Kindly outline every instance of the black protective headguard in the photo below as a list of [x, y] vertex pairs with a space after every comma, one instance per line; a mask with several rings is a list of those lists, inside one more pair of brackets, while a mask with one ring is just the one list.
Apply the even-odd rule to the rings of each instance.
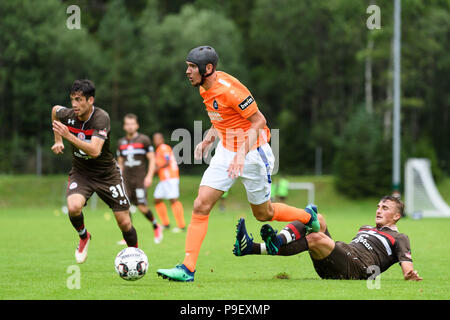
[[[214, 48], [210, 46], [200, 46], [191, 50], [187, 56], [186, 61], [191, 62], [197, 65], [200, 73], [203, 79], [202, 84], [205, 78], [209, 76], [213, 73], [218, 63], [219, 58]], [[214, 68], [213, 72], [209, 74], [206, 74], [206, 64], [212, 64]]]

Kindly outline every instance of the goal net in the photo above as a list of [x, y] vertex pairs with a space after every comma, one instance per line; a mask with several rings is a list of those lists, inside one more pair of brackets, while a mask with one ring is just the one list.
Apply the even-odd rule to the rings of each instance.
[[435, 184], [431, 171], [431, 164], [428, 159], [416, 158], [412, 158], [407, 160], [405, 168], [405, 210], [407, 215], [411, 216], [432, 217], [450, 217], [450, 208], [442, 198]]

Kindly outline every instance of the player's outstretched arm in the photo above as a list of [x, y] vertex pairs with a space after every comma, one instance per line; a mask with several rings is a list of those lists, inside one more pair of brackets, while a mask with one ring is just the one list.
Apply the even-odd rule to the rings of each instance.
[[403, 270], [404, 279], [407, 280], [415, 281], [419, 281], [423, 280], [423, 278], [419, 276], [418, 272], [413, 268], [413, 263], [411, 262], [402, 262], [401, 264], [402, 272]]
[[[54, 143], [51, 149], [55, 154], [62, 154], [64, 149], [64, 146], [61, 135], [54, 131]], [[52, 108], [51, 119], [52, 117], [52, 122], [58, 120], [57, 116], [56, 115], [56, 111], [62, 106], [57, 105]]]

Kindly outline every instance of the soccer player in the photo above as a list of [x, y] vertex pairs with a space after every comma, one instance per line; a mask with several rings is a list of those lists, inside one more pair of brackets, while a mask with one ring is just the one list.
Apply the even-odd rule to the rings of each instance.
[[270, 202], [270, 191], [271, 175], [274, 163], [274, 157], [269, 144], [270, 132], [263, 114], [259, 111], [256, 101], [249, 91], [239, 80], [224, 72], [216, 70], [219, 58], [214, 48], [207, 46], [201, 46], [191, 50], [186, 59], [187, 68], [186, 75], [192, 86], [197, 87], [204, 103], [212, 125], [202, 142], [197, 145], [194, 151], [194, 158], [200, 159], [207, 154], [215, 139], [219, 137], [220, 141], [216, 148], [215, 154], [202, 178], [186, 235], [185, 256], [183, 263], [171, 269], [161, 269], [157, 270], [158, 275], [171, 280], [182, 281], [193, 281], [195, 269], [202, 242], [207, 232], [209, 213], [222, 194], [230, 189], [234, 182], [239, 176], [244, 185], [253, 214], [258, 221], [288, 221], [299, 220], [314, 231], [318, 231], [320, 226], [315, 213], [296, 208], [283, 204]]
[[165, 199], [170, 201], [172, 211], [176, 221], [177, 227], [173, 228], [171, 232], [180, 232], [185, 230], [185, 226], [184, 211], [182, 203], [178, 200], [179, 196], [179, 169], [174, 155], [170, 146], [165, 143], [163, 135], [158, 132], [153, 135], [153, 139], [156, 150], [156, 165], [155, 172], [158, 172], [159, 180], [154, 192], [154, 198], [155, 208], [163, 226], [166, 228], [170, 228], [170, 221], [168, 217], [167, 208], [163, 200]]
[[[131, 204], [136, 205], [141, 213], [151, 222], [154, 230], [154, 243], [160, 243], [163, 237], [162, 229], [154, 217], [152, 211], [148, 208], [147, 201], [147, 189], [151, 186], [155, 169], [155, 153], [149, 137], [139, 132], [139, 125], [137, 116], [134, 114], [125, 114], [124, 119], [123, 128], [126, 133], [125, 137], [120, 138], [118, 142], [117, 158], [118, 164], [122, 171], [127, 194], [128, 194]], [[120, 244], [124, 244], [122, 241]]]
[[72, 145], [72, 168], [69, 173], [69, 179], [66, 193], [69, 218], [73, 226], [81, 239], [75, 252], [76, 263], [83, 263], [87, 258], [89, 244], [92, 236], [86, 229], [82, 210], [91, 196], [95, 192], [112, 209], [119, 227], [128, 246], [138, 247], [138, 240], [136, 231], [131, 222], [129, 212], [129, 201], [124, 186], [120, 170], [114, 157], [110, 150], [110, 119], [108, 113], [102, 109], [94, 105], [95, 97], [95, 87], [92, 81], [86, 79], [75, 81], [71, 87], [70, 96], [72, 109], [57, 105], [52, 108], [52, 123], [55, 143], [51, 148], [55, 154], [61, 154], [64, 150], [63, 138]]
[[[374, 274], [378, 275], [385, 271], [393, 264], [399, 263], [405, 280], [413, 280], [418, 281], [422, 280], [413, 266], [409, 240], [408, 236], [399, 232], [396, 224], [402, 216], [404, 209], [404, 205], [397, 197], [385, 196], [378, 202], [375, 218], [375, 227], [368, 225], [361, 226], [352, 241], [348, 244], [340, 241], [334, 241], [328, 231], [327, 225], [322, 215], [318, 214], [320, 225], [320, 232], [307, 234], [305, 225], [298, 221], [291, 222], [279, 234], [268, 224], [262, 225], [261, 234], [264, 243], [255, 243], [247, 233], [244, 218], [240, 219], [237, 226], [237, 233], [233, 253], [237, 256], [242, 256], [250, 254], [264, 254], [285, 256], [297, 254], [308, 250], [317, 274], [324, 279], [367, 279]], [[312, 210], [318, 210], [315, 206], [311, 205]]]

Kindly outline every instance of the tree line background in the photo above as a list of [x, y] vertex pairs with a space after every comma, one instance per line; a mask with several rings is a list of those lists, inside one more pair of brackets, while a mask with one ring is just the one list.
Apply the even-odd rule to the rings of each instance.
[[[111, 118], [113, 151], [119, 137], [123, 136], [122, 116], [131, 111], [139, 116], [142, 133], [163, 132], [169, 145], [171, 132], [179, 127], [193, 131], [195, 119], [203, 121], [203, 130], [209, 129], [209, 120], [197, 90], [192, 88], [185, 76], [185, 58], [191, 48], [205, 44], [215, 47], [220, 57], [218, 69], [234, 75], [249, 88], [272, 129], [280, 129], [280, 172], [288, 174], [335, 174], [337, 188], [350, 195], [381, 194], [391, 188], [392, 152], [392, 75], [393, 1], [331, 0], [235, 0], [221, 1], [199, 0], [133, 0], [53, 0], [37, 1], [0, 1], [0, 173], [15, 174], [40, 172], [44, 174], [65, 173], [70, 167], [71, 158], [68, 143], [63, 157], [53, 155], [50, 149], [53, 142], [50, 112], [54, 104], [70, 105], [68, 93], [74, 79], [88, 78], [94, 81], [97, 88], [95, 104], [109, 112]], [[402, 0], [402, 44], [401, 85], [402, 160], [412, 157], [426, 157], [432, 160], [433, 174], [437, 180], [450, 173], [450, 125], [449, 47], [450, 21], [450, 0]], [[369, 15], [366, 11], [370, 4], [379, 5], [381, 12], [381, 29], [368, 30], [366, 24]], [[66, 22], [70, 15], [65, 10], [74, 3], [81, 8], [81, 29], [67, 29]], [[182, 173], [195, 173], [203, 170], [202, 166], [182, 165]], [[37, 168], [38, 159], [42, 159], [42, 167]]]

